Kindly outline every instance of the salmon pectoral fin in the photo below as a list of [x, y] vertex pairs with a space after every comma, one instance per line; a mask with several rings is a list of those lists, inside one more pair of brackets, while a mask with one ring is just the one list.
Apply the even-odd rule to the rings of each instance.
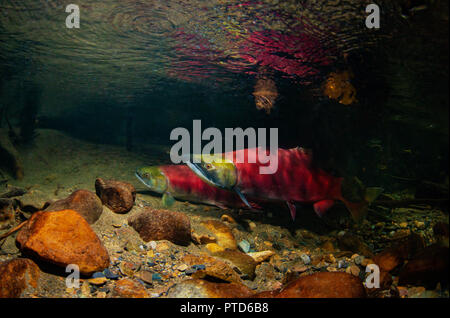
[[323, 217], [323, 216], [334, 204], [334, 200], [324, 200], [314, 203], [313, 206], [314, 210], [319, 217]]
[[171, 207], [175, 202], [175, 198], [170, 194], [171, 193], [165, 192], [162, 197], [162, 203], [164, 207]]
[[296, 213], [296, 208], [295, 204], [291, 203], [293, 202], [286, 201], [287, 204], [290, 211], [291, 217], [293, 221], [295, 221]]

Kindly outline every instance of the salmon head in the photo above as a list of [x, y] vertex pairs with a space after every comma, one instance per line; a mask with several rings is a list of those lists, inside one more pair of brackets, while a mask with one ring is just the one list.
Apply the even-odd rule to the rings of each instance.
[[168, 182], [166, 177], [160, 169], [159, 167], [155, 166], [147, 167], [138, 168], [135, 173], [136, 177], [143, 183], [153, 191], [157, 193], [164, 194], [168, 187]]
[[236, 186], [238, 179], [238, 173], [235, 164], [230, 160], [223, 157], [223, 155], [192, 155], [192, 161], [186, 161], [186, 163], [194, 173], [208, 183], [216, 187], [227, 190], [236, 192], [244, 203], [250, 208], [252, 208], [248, 201]]
[[201, 178], [208, 183], [216, 187], [227, 190], [233, 190], [233, 189], [237, 182], [237, 173], [236, 168], [233, 162], [229, 160], [223, 158], [222, 155], [193, 155], [193, 160], [186, 163], [191, 169], [194, 172]]

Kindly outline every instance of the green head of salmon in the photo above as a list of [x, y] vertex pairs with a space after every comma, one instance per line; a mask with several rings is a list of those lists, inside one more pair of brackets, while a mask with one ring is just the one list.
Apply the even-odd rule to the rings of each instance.
[[146, 167], [138, 168], [135, 173], [136, 177], [143, 183], [153, 191], [157, 193], [163, 194], [167, 190], [168, 186], [168, 182], [166, 176], [162, 172], [159, 167], [153, 166], [151, 167]]
[[187, 162], [187, 165], [199, 176], [205, 181], [210, 184], [216, 187], [227, 190], [233, 190], [237, 182], [237, 171], [234, 163], [230, 160], [224, 159], [222, 155], [193, 155], [193, 160]]

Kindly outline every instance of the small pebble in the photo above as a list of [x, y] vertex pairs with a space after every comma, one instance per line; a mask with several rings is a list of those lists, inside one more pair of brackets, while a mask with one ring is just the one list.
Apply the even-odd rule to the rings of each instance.
[[240, 242], [239, 241], [238, 246], [239, 248], [242, 252], [247, 253], [250, 251], [250, 243], [248, 241], [244, 240]]
[[306, 254], [302, 254], [301, 256], [300, 254], [300, 257], [306, 266], [307, 265], [311, 263], [311, 261], [310, 257]]
[[106, 278], [110, 279], [115, 280], [119, 278], [119, 275], [118, 275], [114, 273], [109, 269], [105, 269], [103, 272], [106, 277]]

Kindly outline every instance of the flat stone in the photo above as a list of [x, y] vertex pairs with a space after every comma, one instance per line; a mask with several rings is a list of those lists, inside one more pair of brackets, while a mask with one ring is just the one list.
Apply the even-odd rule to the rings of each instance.
[[169, 290], [167, 296], [170, 298], [245, 298], [253, 296], [254, 292], [243, 284], [235, 283], [215, 283], [199, 279], [190, 279], [174, 285]]
[[205, 269], [201, 270], [197, 270], [192, 274], [193, 278], [203, 278], [208, 276], [216, 278], [225, 281], [232, 282], [241, 283], [241, 278], [231, 266], [227, 263], [216, 258], [210, 256], [204, 255], [194, 255], [188, 254], [183, 257], [182, 261], [189, 266], [200, 265], [204, 265]]
[[363, 285], [359, 278], [347, 273], [339, 272], [319, 272], [309, 275], [303, 276], [289, 284], [279, 293], [274, 297], [279, 298], [363, 298], [367, 296]]
[[124, 278], [117, 281], [113, 289], [112, 294], [113, 297], [128, 298], [150, 298], [144, 286], [138, 282], [128, 278]]

